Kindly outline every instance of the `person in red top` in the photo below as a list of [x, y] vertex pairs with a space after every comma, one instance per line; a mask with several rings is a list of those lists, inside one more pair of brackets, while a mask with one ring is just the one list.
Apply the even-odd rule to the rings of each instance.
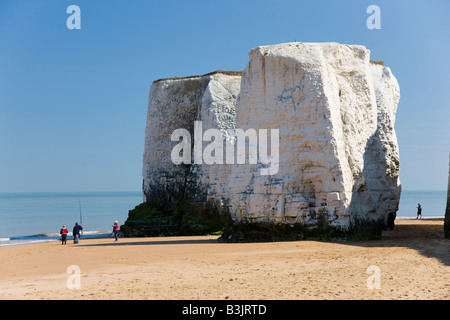
[[67, 238], [68, 230], [67, 230], [65, 225], [63, 225], [61, 230], [60, 231], [61, 239], [62, 243], [60, 244], [66, 244]]
[[114, 221], [113, 228], [112, 232], [113, 232], [115, 239], [115, 241], [118, 241], [118, 236], [119, 226], [118, 221]]

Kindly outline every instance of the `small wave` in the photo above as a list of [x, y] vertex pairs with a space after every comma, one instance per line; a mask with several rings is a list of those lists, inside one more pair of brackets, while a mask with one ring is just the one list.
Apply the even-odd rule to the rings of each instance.
[[104, 231], [83, 231], [83, 234], [88, 235], [92, 235], [107, 234], [111, 233], [112, 232]]
[[[444, 219], [444, 217], [442, 216], [422, 216], [422, 218], [418, 220], [428, 220], [426, 219], [437, 220]], [[417, 218], [417, 216], [397, 216], [396, 219], [399, 220], [413, 220]]]
[[41, 233], [43, 234], [39, 234], [20, 236], [13, 236], [9, 238], [12, 240], [21, 240], [32, 239], [47, 238], [54, 237], [58, 237], [60, 236], [59, 233]]
[[[3, 246], [18, 245], [25, 244], [42, 243], [40, 242], [56, 241], [53, 239], [45, 239], [47, 240], [42, 239], [38, 239], [30, 240], [32, 239], [26, 240], [22, 240], [12, 239], [8, 239], [10, 240], [6, 240], [0, 241], [0, 247]], [[4, 239], [6, 238], [1, 238]]]
[[[42, 233], [40, 234], [29, 235], [23, 236], [14, 236], [7, 238], [0, 238], [0, 246], [27, 244], [55, 241], [62, 239], [61, 238], [59, 233]], [[111, 232], [94, 230], [95, 231], [84, 231], [81, 237], [81, 239], [101, 238], [106, 237], [111, 237]], [[67, 240], [73, 240], [73, 235], [69, 232]]]

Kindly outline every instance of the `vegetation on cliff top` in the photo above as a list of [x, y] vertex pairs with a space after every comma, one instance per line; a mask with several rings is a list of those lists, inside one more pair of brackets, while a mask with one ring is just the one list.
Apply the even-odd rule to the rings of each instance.
[[241, 76], [243, 72], [244, 71], [232, 71], [220, 70], [216, 70], [214, 71], [206, 74], [200, 75], [195, 75], [182, 77], [178, 77], [164, 78], [156, 80], [153, 82], [157, 82], [169, 80], [173, 80], [190, 79], [213, 75], [218, 73], [233, 76]]
[[370, 62], [371, 64], [384, 66], [384, 62], [381, 60], [376, 61], [372, 60], [370, 60]]

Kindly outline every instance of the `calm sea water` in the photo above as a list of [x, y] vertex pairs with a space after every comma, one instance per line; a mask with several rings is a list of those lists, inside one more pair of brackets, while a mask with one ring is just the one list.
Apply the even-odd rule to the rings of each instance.
[[400, 200], [399, 209], [397, 213], [397, 217], [409, 217], [416, 218], [417, 214], [417, 206], [419, 202], [422, 207], [422, 218], [443, 218], [445, 214], [447, 198], [447, 191], [402, 191]]
[[75, 222], [80, 222], [80, 208], [85, 237], [100, 235], [111, 232], [113, 221], [118, 220], [119, 224], [123, 224], [128, 216], [128, 211], [143, 201], [142, 192], [93, 192], [91, 193], [18, 193], [0, 194], [0, 245], [16, 244], [45, 241], [59, 239], [59, 232], [62, 226], [66, 225], [70, 235]]
[[[142, 192], [108, 192], [100, 193], [34, 193], [0, 194], [0, 245], [7, 245], [46, 241], [59, 239], [59, 232], [63, 224], [67, 226], [70, 235], [75, 222], [80, 222], [80, 203], [81, 205], [81, 214], [85, 237], [102, 236], [111, 232], [114, 220], [118, 220], [119, 224], [123, 224], [128, 216], [128, 211], [143, 201]], [[417, 204], [421, 203], [423, 209], [422, 218], [444, 217], [446, 202], [446, 192], [402, 191], [398, 214], [397, 218], [416, 218]]]

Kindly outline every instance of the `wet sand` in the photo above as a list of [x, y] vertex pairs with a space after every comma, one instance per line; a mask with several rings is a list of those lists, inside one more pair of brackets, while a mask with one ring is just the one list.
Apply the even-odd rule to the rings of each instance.
[[[117, 243], [111, 238], [82, 240], [76, 245], [69, 241], [65, 245], [55, 242], [0, 247], [0, 299], [168, 299], [173, 300], [196, 299], [273, 299], [277, 300], [308, 299], [450, 299], [450, 240], [443, 238], [443, 219], [424, 220], [396, 220], [395, 230], [383, 232], [383, 240], [337, 243], [309, 241], [254, 243], [219, 243], [216, 236], [139, 238], [121, 238]], [[70, 266], [75, 266], [80, 273], [71, 271]], [[376, 286], [375, 279], [379, 279], [379, 290]]]

